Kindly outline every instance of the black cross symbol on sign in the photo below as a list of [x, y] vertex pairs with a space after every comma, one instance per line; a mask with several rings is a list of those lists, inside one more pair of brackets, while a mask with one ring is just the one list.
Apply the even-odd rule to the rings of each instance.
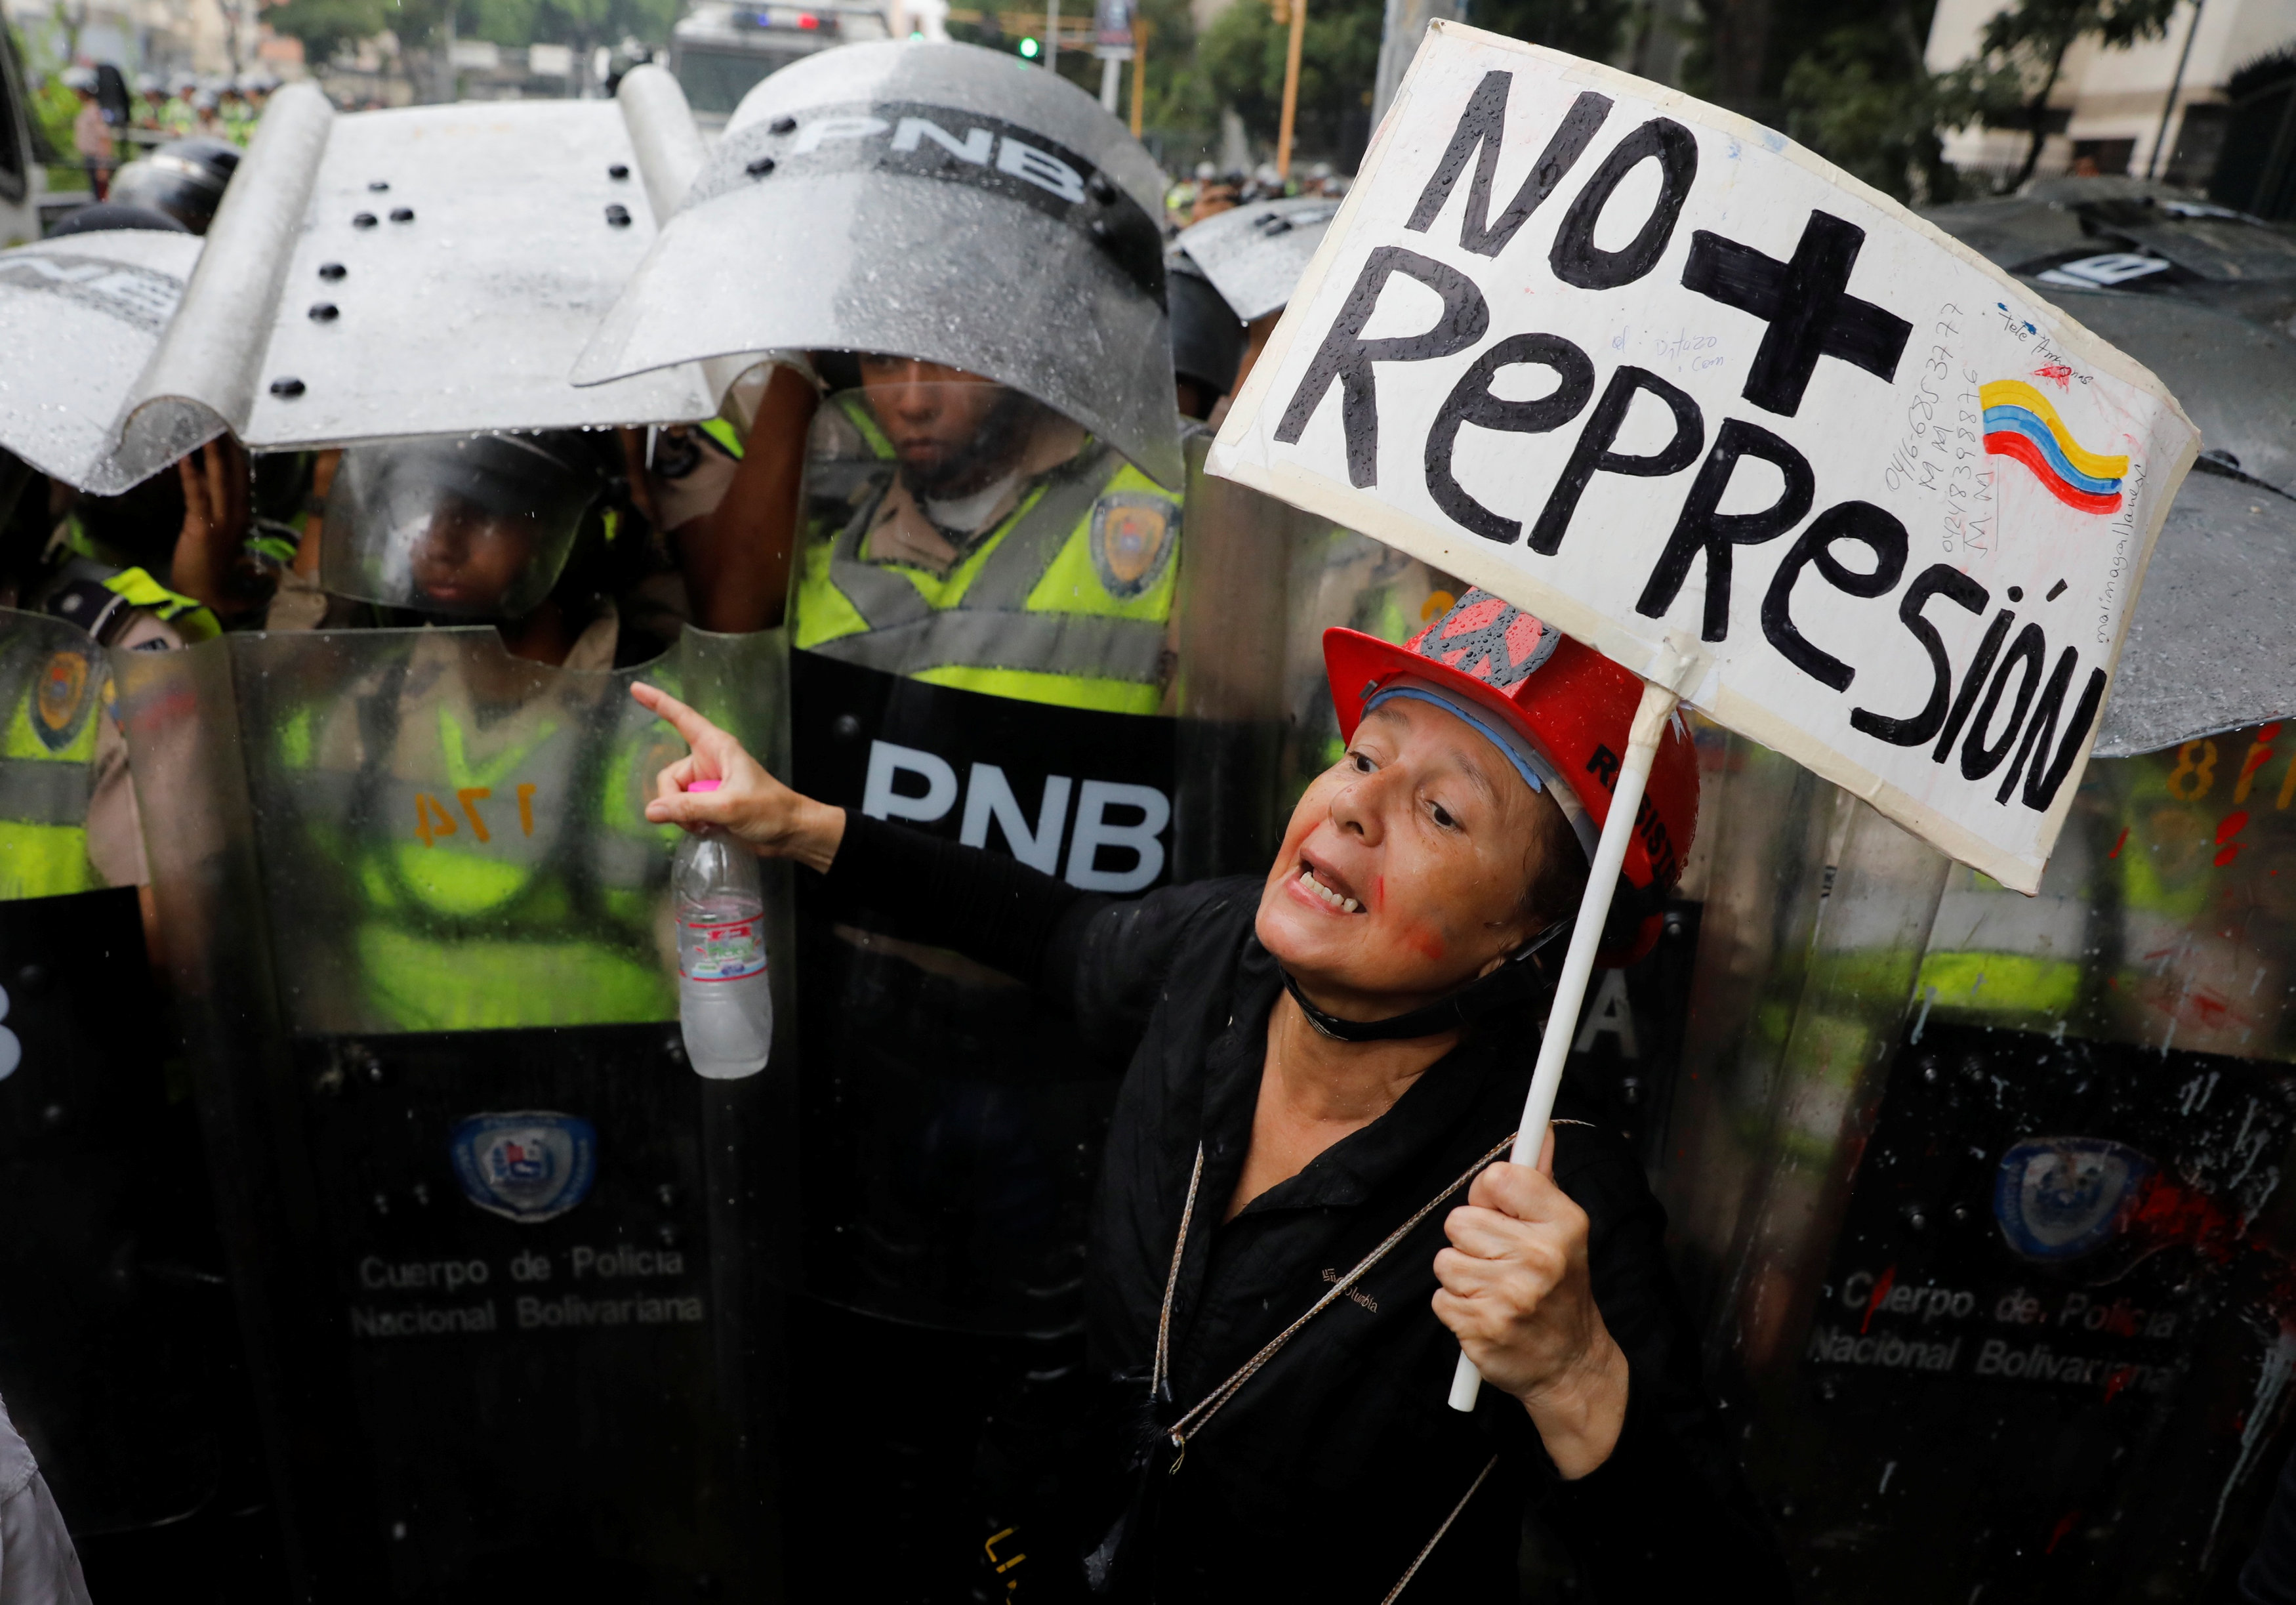
[[1890, 382], [1911, 332], [1911, 325], [1882, 308], [1848, 294], [1845, 288], [1865, 238], [1865, 230], [1823, 211], [1812, 210], [1792, 260], [1781, 263], [1756, 250], [1702, 229], [1695, 232], [1681, 282], [1685, 287], [1763, 319], [1768, 325], [1742, 394], [1759, 407], [1786, 416], [1794, 416], [1820, 357], [1833, 357]]

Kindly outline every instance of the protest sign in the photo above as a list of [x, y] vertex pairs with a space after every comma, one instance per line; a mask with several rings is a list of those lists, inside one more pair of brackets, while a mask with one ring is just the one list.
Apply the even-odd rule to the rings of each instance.
[[1212, 469], [1383, 539], [1534, 612], [1733, 728], [1793, 757], [2002, 884], [2031, 893], [2072, 799], [2151, 547], [2199, 441], [2183, 410], [2148, 371], [1909, 211], [1767, 128], [1617, 70], [1442, 21], [1432, 28], [1347, 201], [1218, 438]]

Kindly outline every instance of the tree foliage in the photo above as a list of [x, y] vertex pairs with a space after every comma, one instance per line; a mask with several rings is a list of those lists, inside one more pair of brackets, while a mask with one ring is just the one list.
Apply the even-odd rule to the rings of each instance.
[[[680, 0], [455, 0], [454, 12], [457, 34], [517, 48], [538, 43], [562, 43], [583, 48], [616, 43], [627, 36], [654, 45], [666, 45], [681, 8]], [[403, 45], [422, 46], [439, 38], [448, 11], [447, 0], [288, 0], [263, 13], [276, 32], [300, 39], [311, 62], [324, 62], [364, 39], [390, 30]]]
[[[1295, 134], [1295, 153], [1350, 165], [1359, 157], [1369, 133], [1370, 103], [1383, 23], [1382, 0], [1308, 0]], [[1213, 104], [1233, 106], [1256, 141], [1271, 146], [1277, 138], [1289, 36], [1288, 23], [1279, 25], [1265, 0], [1234, 0], [1201, 37], [1195, 63]]]
[[458, 13], [458, 26], [474, 36], [504, 45], [524, 45], [537, 42], [567, 44], [584, 48], [617, 43], [626, 37], [665, 45], [681, 10], [679, 0], [463, 0]]
[[1146, 23], [1148, 37], [1145, 70], [1146, 91], [1143, 111], [1144, 133], [1175, 150], [1165, 158], [1168, 168], [1177, 172], [1189, 164], [1178, 159], [1179, 148], [1210, 150], [1217, 137], [1218, 107], [1195, 66], [1200, 39], [1189, 0], [1138, 0], [1135, 12]]
[[446, 7], [437, 0], [289, 0], [265, 12], [262, 19], [278, 34], [302, 41], [308, 61], [316, 63], [326, 62], [355, 46], [360, 41], [390, 30], [403, 45], [419, 45], [427, 43], [443, 25]]
[[1829, 29], [1786, 69], [1781, 88], [1787, 133], [1857, 177], [1899, 200], [1935, 204], [1953, 199], [1957, 186], [1955, 172], [1944, 160], [1939, 128], [1967, 119], [1953, 83], [1929, 71], [1923, 54], [1931, 9], [1909, 0], [1892, 0]]
[[2048, 101], [2060, 78], [2066, 54], [2077, 40], [2093, 35], [2104, 48], [2120, 48], [2162, 35], [2180, 0], [2020, 0], [1989, 19], [1980, 36], [1979, 54], [1949, 77], [1948, 96], [1979, 119], [1998, 126], [2013, 116], [2029, 129], [2026, 157], [2012, 185], [2021, 185], [2035, 170], [2047, 136]]
[[1632, 0], [1477, 0], [1469, 13], [1474, 26], [1596, 61], [1611, 61], [1617, 50], [1633, 6]]

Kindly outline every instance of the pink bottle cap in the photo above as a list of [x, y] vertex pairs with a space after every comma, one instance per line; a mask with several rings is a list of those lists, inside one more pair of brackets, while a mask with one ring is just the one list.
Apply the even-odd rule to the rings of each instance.
[[721, 779], [709, 778], [693, 780], [684, 789], [689, 793], [701, 793], [713, 792], [719, 788], [722, 784]]

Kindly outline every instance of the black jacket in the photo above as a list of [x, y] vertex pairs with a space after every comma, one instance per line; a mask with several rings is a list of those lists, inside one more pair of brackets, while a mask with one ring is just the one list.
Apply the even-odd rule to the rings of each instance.
[[[1557, 1108], [1556, 1180], [1590, 1217], [1590, 1261], [1598, 1306], [1631, 1366], [1628, 1420], [1611, 1459], [1576, 1483], [1558, 1478], [1521, 1403], [1489, 1387], [1471, 1416], [1446, 1403], [1458, 1346], [1429, 1308], [1445, 1217], [1486, 1154], [1514, 1131], [1537, 1045], [1536, 1024], [1523, 1017], [1489, 1021], [1413, 1084], [1393, 1108], [1221, 1223], [1246, 1156], [1279, 971], [1252, 934], [1260, 884], [1242, 877], [1168, 888], [1127, 903], [1090, 897], [1006, 859], [850, 814], [830, 887], [901, 925], [898, 934], [953, 948], [1033, 982], [1101, 1043], [1130, 1050], [1091, 1218], [1087, 1298], [1091, 1362], [1113, 1395], [1103, 1466], [1138, 1460], [1163, 1421], [1194, 1406], [1423, 1205], [1448, 1194], [1364, 1280], [1307, 1327], [1191, 1438], [1177, 1472], [1132, 1472], [1130, 1580], [1163, 1600], [1382, 1601], [1495, 1454], [1498, 1465], [1411, 1581], [1407, 1600], [1512, 1599], [1526, 1500], [1547, 1517], [1603, 1601], [1681, 1598], [1727, 1578], [1735, 1597], [1785, 1598], [1784, 1569], [1743, 1486], [1699, 1375], [1694, 1337], [1665, 1267], [1662, 1214], [1629, 1148], [1566, 1093]], [[1198, 1144], [1204, 1172], [1172, 1310], [1170, 1403], [1152, 1407], [1146, 1378]]]

